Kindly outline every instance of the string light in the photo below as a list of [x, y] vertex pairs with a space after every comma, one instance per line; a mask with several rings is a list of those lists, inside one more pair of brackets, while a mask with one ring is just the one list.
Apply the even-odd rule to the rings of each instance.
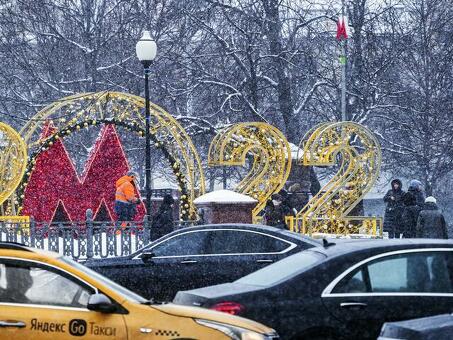
[[[71, 125], [64, 128], [63, 132], [65, 133], [64, 137], [69, 137], [72, 133], [80, 131], [80, 126], [88, 127], [90, 125], [94, 126], [104, 124], [111, 124], [125, 128], [130, 131], [135, 131], [139, 136], [144, 136], [144, 130], [135, 123], [133, 124], [128, 124], [122, 121], [114, 119], [106, 119], [102, 120], [90, 120], [78, 122], [77, 120], [73, 120]], [[181, 195], [181, 206], [186, 208], [182, 214], [181, 212], [181, 219], [186, 220], [196, 217], [189, 215], [191, 203], [187, 194], [187, 183], [184, 179], [185, 176], [180, 172], [180, 162], [175, 160], [174, 156], [171, 156], [169, 152], [167, 152], [169, 162], [178, 180], [179, 190], [184, 195]], [[36, 164], [36, 158], [40, 152], [48, 151], [48, 147], [53, 145], [55, 141], [61, 138], [57, 131], [55, 133], [44, 140], [41, 146], [28, 163], [26, 173], [19, 188], [20, 194], [20, 199], [18, 202], [20, 208], [22, 208], [22, 204], [24, 197], [24, 193], [28, 183], [28, 179], [30, 176], [33, 169], [32, 165]], [[151, 137], [158, 148], [164, 147], [164, 143], [158, 140], [154, 133]]]

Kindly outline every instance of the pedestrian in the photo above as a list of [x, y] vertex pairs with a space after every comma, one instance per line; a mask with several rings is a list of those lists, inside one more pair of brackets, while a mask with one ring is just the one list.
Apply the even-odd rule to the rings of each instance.
[[124, 227], [127, 221], [132, 221], [136, 213], [136, 205], [140, 203], [140, 199], [136, 195], [136, 186], [135, 181], [137, 177], [137, 173], [130, 171], [128, 173], [116, 181], [116, 185], [115, 204], [114, 209], [119, 221], [122, 222], [121, 226]]
[[429, 238], [448, 239], [447, 227], [446, 222], [444, 216], [441, 211], [437, 205], [437, 200], [432, 196], [430, 196], [425, 199], [425, 204], [419, 215], [417, 222], [416, 233], [417, 238]]
[[174, 221], [173, 212], [174, 198], [169, 194], [164, 195], [162, 203], [158, 210], [156, 214], [152, 216], [151, 231], [151, 239], [155, 240], [173, 231], [174, 229]]
[[408, 191], [409, 192], [410, 192], [415, 196], [416, 200], [416, 204], [421, 208], [423, 208], [425, 203], [425, 195], [423, 191], [423, 186], [421, 182], [417, 180], [411, 180], [409, 184]]
[[402, 189], [402, 183], [399, 179], [395, 179], [391, 181], [391, 188], [384, 197], [384, 202], [387, 203], [385, 211], [384, 220], [384, 232], [388, 232], [390, 238], [399, 237], [396, 233], [401, 228], [397, 225], [401, 223], [401, 217], [403, 210], [403, 203], [402, 199], [404, 192]]
[[416, 204], [416, 197], [410, 192], [408, 192], [403, 195], [403, 201], [404, 205], [401, 222], [401, 232], [404, 238], [416, 238], [416, 229], [418, 217], [421, 210], [421, 207]]
[[290, 197], [290, 204], [296, 214], [307, 204], [309, 200], [309, 196], [307, 192], [302, 192], [300, 183], [293, 183], [288, 189]]
[[279, 194], [282, 198], [280, 206], [281, 206], [282, 212], [284, 216], [295, 216], [295, 215], [291, 199], [291, 195], [284, 189], [283, 189], [281, 190], [280, 190]]
[[286, 208], [282, 205], [283, 199], [280, 194], [273, 194], [270, 200], [266, 204], [264, 218], [266, 225], [272, 226], [283, 229], [287, 229], [285, 221], [285, 212]]

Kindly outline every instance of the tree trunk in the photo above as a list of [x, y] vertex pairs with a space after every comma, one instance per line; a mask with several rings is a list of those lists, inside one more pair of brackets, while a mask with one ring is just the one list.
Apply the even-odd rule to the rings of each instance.
[[275, 70], [278, 81], [277, 89], [278, 95], [278, 101], [279, 107], [285, 127], [288, 140], [294, 143], [298, 143], [300, 136], [297, 136], [298, 131], [294, 127], [293, 112], [294, 112], [291, 89], [291, 81], [288, 75], [285, 58], [287, 56], [283, 50], [282, 44], [281, 31], [282, 27], [279, 15], [279, 0], [262, 0], [267, 22], [266, 28], [269, 44], [270, 53], [273, 57], [273, 67]]

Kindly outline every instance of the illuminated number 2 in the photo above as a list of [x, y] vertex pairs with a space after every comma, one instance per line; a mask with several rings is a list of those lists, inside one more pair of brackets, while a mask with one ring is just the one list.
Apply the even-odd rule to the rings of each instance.
[[13, 193], [19, 184], [24, 174], [27, 162], [27, 148], [25, 143], [18, 133], [13, 128], [6, 124], [0, 122], [0, 206]]
[[208, 156], [208, 165], [213, 166], [230, 166], [245, 165], [247, 154], [253, 156], [253, 161], [251, 169], [244, 179], [238, 184], [235, 190], [241, 193], [246, 194], [258, 200], [258, 204], [253, 211], [253, 219], [254, 223], [259, 221], [258, 213], [265, 207], [267, 201], [273, 193], [280, 191], [283, 187], [289, 175], [291, 166], [291, 154], [289, 145], [285, 137], [281, 131], [269, 124], [257, 122], [251, 122], [247, 123], [241, 123], [233, 125], [223, 130], [216, 135], [210, 145]]
[[295, 231], [311, 234], [318, 233], [341, 234], [366, 233], [376, 234], [376, 228], [383, 223], [379, 217], [347, 216], [373, 186], [380, 172], [381, 160], [381, 152], [379, 144], [373, 133], [363, 126], [352, 122], [340, 122], [338, 123], [323, 123], [312, 129], [300, 143], [303, 150], [302, 164], [308, 166], [332, 166], [338, 163], [340, 168], [333, 177], [308, 203], [297, 215], [295, 220], [299, 222], [297, 227], [293, 225]]

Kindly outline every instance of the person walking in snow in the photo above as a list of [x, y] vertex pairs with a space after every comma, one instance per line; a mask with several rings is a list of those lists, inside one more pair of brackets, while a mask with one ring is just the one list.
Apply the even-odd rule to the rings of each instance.
[[416, 234], [417, 238], [429, 238], [448, 239], [448, 235], [446, 222], [444, 216], [441, 211], [437, 205], [437, 201], [434, 197], [430, 196], [426, 198], [424, 207], [420, 213], [417, 221]]
[[411, 180], [409, 184], [408, 191], [414, 195], [416, 199], [416, 204], [422, 209], [425, 203], [425, 195], [423, 191], [423, 186], [421, 182], [417, 180]]
[[418, 217], [420, 212], [422, 208], [416, 204], [416, 197], [410, 192], [406, 192], [403, 196], [404, 209], [403, 210], [401, 224], [401, 228], [400, 232], [402, 233], [404, 238], [416, 238], [416, 229]]
[[399, 234], [397, 237], [396, 232], [400, 229], [398, 225], [401, 223], [401, 217], [403, 210], [404, 205], [402, 199], [404, 192], [402, 189], [402, 183], [399, 179], [395, 179], [391, 181], [391, 188], [384, 197], [384, 202], [387, 203], [385, 211], [384, 220], [384, 224], [383, 228], [384, 232], [388, 232], [390, 238], [399, 237]]
[[151, 239], [155, 240], [173, 231], [174, 229], [174, 223], [173, 210], [174, 198], [169, 194], [164, 195], [162, 203], [157, 213], [152, 216], [151, 233]]
[[270, 199], [266, 204], [264, 218], [266, 225], [272, 226], [283, 229], [287, 229], [287, 226], [285, 222], [285, 214], [289, 208], [283, 205], [283, 197], [279, 194], [273, 194]]
[[133, 220], [136, 213], [136, 206], [140, 201], [136, 194], [136, 189], [135, 180], [137, 177], [137, 173], [130, 171], [127, 174], [116, 181], [116, 189], [114, 210], [118, 218], [118, 221], [122, 222], [122, 226], [125, 226], [125, 222]]

